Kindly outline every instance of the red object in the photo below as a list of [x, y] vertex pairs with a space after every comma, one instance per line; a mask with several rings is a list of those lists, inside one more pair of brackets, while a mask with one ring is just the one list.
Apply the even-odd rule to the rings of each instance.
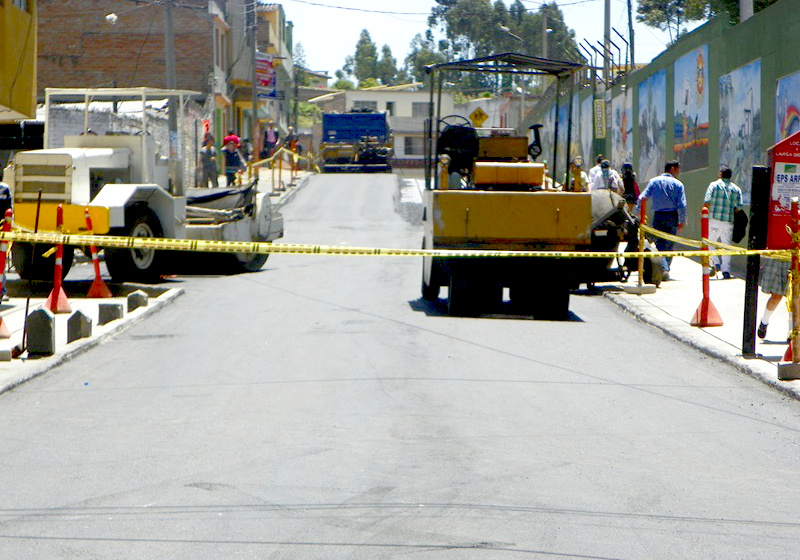
[[[702, 284], [703, 296], [700, 304], [695, 312], [690, 324], [693, 326], [701, 327], [722, 326], [723, 322], [721, 317], [710, 299], [710, 283], [709, 281], [711, 268], [709, 265], [708, 257], [703, 257], [703, 271]], [[701, 237], [705, 240], [709, 238], [709, 208], [703, 207], [701, 214]], [[704, 241], [701, 250], [708, 251], [708, 244]]]
[[767, 249], [787, 249], [792, 248], [791, 238], [787, 230], [790, 225], [791, 197], [796, 196], [797, 189], [800, 188], [800, 131], [779, 142], [767, 150], [771, 171], [771, 181], [768, 220]]
[[[112, 298], [112, 293], [104, 281], [101, 276], [97, 247], [93, 245], [90, 248], [91, 256], [95, 273], [95, 277], [86, 296], [92, 298]], [[93, 228], [90, 215], [89, 208], [85, 208], [85, 216], [88, 232], [93, 234]]]
[[[3, 241], [0, 245], [0, 265], [4, 272], [7, 262], [7, 253], [9, 245], [8, 241]], [[9, 207], [6, 211], [2, 227], [2, 232], [10, 232], [11, 228], [11, 223], [13, 219], [13, 212]], [[5, 322], [0, 316], [0, 339], [6, 339], [10, 338], [10, 332]], [[4, 274], [3, 279], [2, 293], [6, 293], [6, 279]]]
[[[52, 290], [45, 303], [45, 307], [54, 313], [69, 313], [71, 310], [67, 297], [63, 289], [62, 280], [63, 282], [63, 244], [58, 244], [56, 247], [54, 273], [54, 285]], [[63, 205], [59, 204], [57, 208], [57, 228], [60, 229], [63, 224]]]
[[210, 132], [210, 120], [206, 119], [205, 118], [202, 122], [203, 126], [203, 130], [204, 134], [206, 134]]
[[223, 145], [227, 145], [230, 141], [234, 142], [236, 148], [242, 147], [241, 146], [241, 142], [240, 137], [234, 134], [230, 134], [226, 136], [225, 137], [223, 141]]

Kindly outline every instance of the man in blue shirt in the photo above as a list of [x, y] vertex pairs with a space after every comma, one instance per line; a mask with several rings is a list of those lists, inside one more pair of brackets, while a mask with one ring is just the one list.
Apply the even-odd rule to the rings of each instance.
[[[642, 199], [650, 199], [650, 207], [654, 213], [653, 228], [673, 235], [677, 234], [684, 226], [686, 222], [686, 210], [687, 204], [684, 184], [677, 178], [681, 169], [678, 161], [674, 160], [665, 164], [664, 173], [650, 180], [647, 186], [638, 198], [637, 205], [638, 209]], [[656, 241], [656, 246], [659, 251], [671, 251], [675, 243], [658, 237]], [[668, 279], [672, 257], [662, 257], [663, 278]]]

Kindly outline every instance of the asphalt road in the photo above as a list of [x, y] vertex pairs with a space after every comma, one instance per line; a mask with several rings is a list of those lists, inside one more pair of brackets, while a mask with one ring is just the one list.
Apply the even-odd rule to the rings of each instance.
[[[0, 397], [0, 558], [353, 559], [399, 558], [796, 559], [800, 542], [800, 417], [797, 404], [756, 381], [684, 347], [628, 317], [601, 296], [573, 295], [571, 322], [542, 322], [518, 317], [452, 318], [419, 298], [419, 258], [272, 255], [262, 272], [235, 276], [194, 275], [176, 280], [188, 293], [154, 317], [84, 355]], [[399, 247], [419, 247], [420, 226], [403, 217], [394, 178], [388, 175], [316, 176], [284, 210], [288, 242]]]

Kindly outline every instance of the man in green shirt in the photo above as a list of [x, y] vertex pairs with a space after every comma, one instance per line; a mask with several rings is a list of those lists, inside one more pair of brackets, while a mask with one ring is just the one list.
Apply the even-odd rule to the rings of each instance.
[[[722, 165], [719, 172], [719, 179], [709, 184], [704, 199], [704, 207], [709, 208], [709, 240], [727, 244], [731, 244], [733, 231], [735, 209], [743, 207], [742, 190], [731, 181], [732, 173], [731, 168]], [[722, 270], [723, 278], [727, 279], [731, 277], [730, 270], [730, 255], [721, 257], [711, 257], [718, 271]]]

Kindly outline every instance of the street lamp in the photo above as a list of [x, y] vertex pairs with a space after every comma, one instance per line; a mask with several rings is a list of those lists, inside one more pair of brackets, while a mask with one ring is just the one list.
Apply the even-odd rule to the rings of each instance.
[[[520, 95], [520, 114], [519, 125], [521, 126], [524, 120], [525, 98], [524, 80], [522, 76], [519, 77], [519, 85], [515, 89]], [[498, 24], [498, 28], [502, 31], [520, 42], [521, 50], [525, 51], [525, 41], [519, 36], [515, 34], [505, 25]]]

